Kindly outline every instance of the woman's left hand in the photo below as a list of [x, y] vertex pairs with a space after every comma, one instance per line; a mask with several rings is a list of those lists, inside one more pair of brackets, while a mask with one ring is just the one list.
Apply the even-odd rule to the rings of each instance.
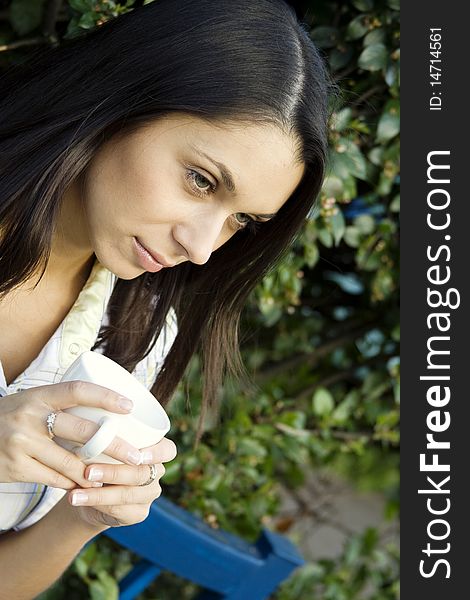
[[[79, 518], [87, 524], [98, 527], [106, 526], [111, 527], [132, 525], [141, 522], [147, 518], [152, 502], [161, 495], [161, 490], [159, 481], [166, 471], [162, 463], [172, 461], [176, 455], [176, 446], [171, 440], [164, 438], [157, 444], [143, 450], [145, 463], [138, 466], [122, 464], [96, 464], [88, 465], [85, 470], [85, 477], [91, 481], [103, 483], [103, 487], [81, 488], [70, 491], [68, 497], [69, 502], [76, 507]], [[157, 475], [156, 479], [149, 485], [141, 485], [149, 480], [151, 472], [149, 464], [155, 464]]]

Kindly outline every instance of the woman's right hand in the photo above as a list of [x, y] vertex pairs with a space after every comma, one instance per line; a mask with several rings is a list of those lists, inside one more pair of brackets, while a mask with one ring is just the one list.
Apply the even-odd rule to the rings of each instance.
[[[46, 423], [47, 415], [52, 412], [58, 413], [54, 426], [54, 434], [59, 437], [84, 444], [91, 438], [99, 427], [96, 423], [61, 411], [76, 406], [98, 407], [120, 414], [129, 414], [132, 405], [127, 408], [121, 403], [129, 400], [106, 388], [89, 382], [79, 381], [72, 381], [35, 387], [0, 398], [0, 482], [27, 482], [42, 483], [56, 488], [71, 489], [78, 485], [82, 487], [93, 487], [93, 483], [84, 478], [85, 464], [74, 454], [64, 449], [49, 438]], [[106, 450], [106, 454], [122, 462], [129, 464], [140, 464], [142, 456], [139, 450], [121, 438], [116, 437]]]

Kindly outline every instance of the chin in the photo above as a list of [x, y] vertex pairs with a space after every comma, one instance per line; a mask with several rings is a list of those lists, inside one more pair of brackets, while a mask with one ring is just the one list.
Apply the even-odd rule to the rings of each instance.
[[105, 266], [119, 278], [125, 280], [131, 280], [136, 278], [142, 275], [147, 271], [138, 266], [122, 266], [120, 267], [115, 265], [111, 266]]
[[119, 278], [125, 280], [131, 280], [136, 278], [146, 272], [140, 266], [131, 264], [129, 261], [122, 260], [118, 260], [108, 257], [108, 253], [104, 252], [100, 253], [98, 249], [95, 253], [97, 260], [107, 269]]
[[146, 272], [146, 271], [142, 270], [142, 268], [138, 274], [130, 275], [126, 273], [120, 274], [119, 272], [113, 271], [112, 271], [119, 279], [126, 280], [131, 280], [135, 279]]

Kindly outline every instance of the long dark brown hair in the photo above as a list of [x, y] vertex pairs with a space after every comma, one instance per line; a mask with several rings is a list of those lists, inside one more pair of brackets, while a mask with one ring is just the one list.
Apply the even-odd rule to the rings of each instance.
[[225, 373], [247, 378], [237, 345], [240, 313], [256, 283], [282, 259], [316, 200], [324, 176], [327, 148], [328, 97], [332, 87], [322, 59], [308, 35], [308, 27], [297, 19], [293, 9], [281, 0], [155, 0], [76, 38], [62, 42], [61, 47], [39, 51], [25, 63], [10, 68], [0, 79], [0, 228], [0, 298], [39, 271], [46, 271], [54, 228], [64, 191], [85, 169], [101, 145], [116, 134], [124, 135], [169, 113], [182, 112], [214, 123], [239, 122], [276, 125], [297, 140], [297, 160], [305, 165], [304, 177], [276, 216], [253, 233], [242, 229], [212, 254], [206, 265], [187, 263], [153, 274], [147, 272], [132, 280], [118, 280], [109, 303], [110, 325], [102, 328], [95, 346], [130, 371], [146, 356], [163, 327], [168, 310], [173, 306], [178, 318], [178, 334], [152, 390], [163, 404], [168, 403], [194, 352], [200, 352], [203, 376], [203, 410], [216, 403], [218, 389]]

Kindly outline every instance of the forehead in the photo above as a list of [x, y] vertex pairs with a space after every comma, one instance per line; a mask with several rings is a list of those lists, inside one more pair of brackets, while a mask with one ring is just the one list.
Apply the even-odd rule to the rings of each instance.
[[223, 121], [212, 122], [185, 114], [172, 114], [153, 123], [145, 129], [152, 138], [155, 134], [167, 148], [186, 158], [199, 159], [197, 164], [220, 178], [219, 173], [214, 166], [203, 154], [215, 161], [223, 164], [231, 172], [236, 190], [235, 198], [240, 201], [258, 202], [263, 207], [268, 202], [272, 212], [278, 210], [296, 188], [303, 174], [304, 165], [296, 160], [297, 140], [274, 125]]

